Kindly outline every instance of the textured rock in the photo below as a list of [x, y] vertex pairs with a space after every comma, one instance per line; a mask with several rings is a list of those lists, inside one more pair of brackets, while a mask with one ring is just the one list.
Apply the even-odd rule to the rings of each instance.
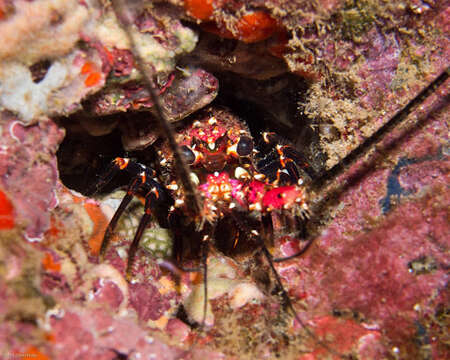
[[[199, 336], [188, 323], [203, 317], [204, 297], [202, 275], [176, 272], [172, 263], [155, 260], [168, 249], [161, 244], [171, 237], [151, 225], [136, 256], [131, 283], [124, 276], [130, 242], [143, 209], [138, 200], [120, 223], [102, 263], [98, 257], [101, 242], [117, 201], [112, 193], [96, 200], [69, 191], [58, 178], [56, 151], [65, 134], [60, 125], [80, 139], [79, 147], [65, 155], [80, 169], [85, 184], [93, 184], [98, 176], [87, 171], [91, 159], [81, 151], [96, 147], [81, 140], [89, 135], [101, 136], [117, 130], [126, 150], [139, 150], [156, 141], [151, 102], [136, 71], [127, 40], [108, 9], [95, 1], [0, 1], [0, 32], [8, 37], [0, 52], [0, 317], [0, 356], [34, 356], [41, 359], [196, 358], [222, 359], [249, 358], [321, 359], [336, 358], [340, 352], [362, 359], [448, 359], [448, 214], [449, 204], [448, 97], [449, 81], [419, 108], [404, 125], [387, 135], [380, 147], [345, 171], [324, 193], [311, 192], [311, 206], [321, 205], [308, 224], [308, 232], [319, 234], [305, 256], [275, 265], [301, 321], [297, 321], [282, 302], [269, 267], [259, 255], [237, 254], [234, 260], [211, 253], [206, 329]], [[202, 5], [215, 4], [196, 14], [188, 1], [154, 2], [142, 12], [142, 2], [134, 2], [131, 10], [142, 47], [148, 53], [147, 64], [158, 72], [158, 87], [173, 121], [182, 119], [213, 100], [218, 91], [218, 82], [273, 111], [298, 98], [286, 96], [276, 105], [270, 95], [298, 81], [303, 86], [300, 118], [312, 117], [329, 168], [374, 131], [448, 65], [448, 10], [444, 2], [426, 3], [413, 1], [397, 4], [371, 2], [257, 0], [247, 1], [197, 1]], [[284, 232], [282, 219], [273, 218], [279, 239], [274, 237], [273, 256], [290, 256], [303, 246], [303, 241]], [[300, 121], [279, 119], [295, 140]], [[36, 8], [29, 21], [22, 20], [26, 9]], [[197, 35], [185, 22], [201, 34], [200, 47], [194, 50]], [[214, 264], [223, 261], [228, 265], [216, 269]], [[60, 118], [77, 111], [77, 117]], [[261, 17], [261, 28], [252, 20]]]
[[25, 233], [28, 238], [34, 240], [41, 239], [50, 226], [50, 215], [49, 211], [57, 205], [57, 200], [55, 196], [55, 191], [58, 177], [55, 154], [58, 146], [64, 135], [64, 131], [58, 128], [51, 120], [43, 121], [38, 125], [27, 127], [22, 126], [17, 118], [4, 111], [0, 113], [0, 123], [2, 135], [2, 152], [0, 156], [0, 185], [5, 193], [12, 199], [15, 215], [15, 221], [26, 229]]

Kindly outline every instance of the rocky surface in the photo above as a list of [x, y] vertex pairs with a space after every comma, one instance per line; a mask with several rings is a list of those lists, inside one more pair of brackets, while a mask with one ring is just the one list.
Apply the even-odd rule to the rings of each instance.
[[[170, 236], [152, 224], [144, 235], [143, 245], [137, 254], [131, 283], [124, 278], [128, 249], [143, 208], [139, 200], [124, 217], [102, 263], [98, 256], [105, 229], [120, 199], [118, 192], [90, 198], [66, 188], [59, 176], [71, 177], [74, 168], [89, 186], [99, 174], [90, 172], [93, 162], [117, 152], [142, 150], [159, 139], [151, 102], [135, 66], [127, 38], [118, 26], [107, 1], [0, 1], [0, 32], [4, 40], [0, 55], [0, 358], [24, 356], [42, 359], [170, 359], [191, 358], [230, 359], [261, 358], [312, 359], [339, 358], [339, 354], [350, 354], [359, 359], [448, 359], [448, 212], [449, 206], [448, 81], [396, 130], [388, 134], [377, 149], [357, 162], [327, 188], [326, 193], [311, 190], [311, 204], [320, 209], [309, 222], [308, 231], [318, 237], [303, 257], [275, 264], [302, 323], [298, 323], [281, 303], [269, 267], [260, 257], [238, 256], [234, 259], [211, 253], [205, 333], [198, 335], [191, 325], [202, 318], [204, 302], [203, 280], [200, 274], [171, 272], [171, 263], [156, 260], [170, 251]], [[329, 168], [370, 135], [448, 65], [448, 5], [444, 2], [405, 1], [395, 5], [379, 1], [259, 1], [172, 0], [153, 2], [133, 2], [130, 10], [135, 26], [134, 33], [146, 55], [146, 63], [156, 74], [159, 91], [171, 120], [177, 122], [213, 101], [218, 94], [221, 102], [231, 94], [281, 118], [278, 125], [308, 153], [317, 169]], [[288, 256], [301, 246], [303, 240], [285, 236], [274, 239], [274, 256]], [[294, 118], [282, 117], [289, 104], [298, 112]], [[63, 138], [74, 145], [56, 152]], [[225, 97], [218, 93], [219, 84], [226, 84]], [[287, 96], [283, 89], [294, 89], [298, 96]], [[305, 142], [311, 124], [316, 134]], [[322, 153], [316, 162], [314, 151]]]

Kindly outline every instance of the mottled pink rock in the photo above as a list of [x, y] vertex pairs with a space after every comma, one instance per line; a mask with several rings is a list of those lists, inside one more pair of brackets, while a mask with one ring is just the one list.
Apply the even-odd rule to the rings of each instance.
[[[172, 73], [159, 83], [159, 94], [161, 98], [163, 106], [170, 121], [177, 121], [202, 108], [214, 100], [218, 92], [218, 80], [211, 74], [199, 68], [197, 69], [192, 69], [188, 72], [177, 71]], [[132, 80], [125, 83], [110, 87], [89, 98], [84, 105], [86, 110], [97, 116], [109, 115], [126, 111], [149, 110], [153, 108], [153, 102], [149, 93], [146, 89], [144, 83]], [[148, 121], [153, 117], [149, 113]], [[146, 129], [143, 125], [141, 132]], [[144, 137], [145, 134], [139, 136]]]
[[133, 69], [134, 65], [133, 56], [129, 50], [119, 49], [114, 48], [111, 53], [113, 58], [113, 75], [117, 77], [124, 76], [129, 76]]
[[[351, 320], [340, 320], [330, 316], [324, 316], [324, 317], [313, 319], [309, 323], [315, 334], [321, 338], [333, 339], [333, 342], [328, 349], [325, 347], [317, 347], [315, 351], [306, 355], [300, 356], [300, 360], [312, 360], [318, 358], [318, 359], [332, 355], [334, 359], [340, 359], [339, 354], [344, 354], [352, 351], [353, 347], [358, 343], [357, 356], [366, 359], [376, 359], [386, 357], [386, 352], [382, 343], [380, 333], [376, 330], [366, 329], [363, 325]], [[314, 343], [314, 339], [308, 339], [313, 342], [313, 346], [318, 346]]]
[[[343, 186], [336, 196], [339, 202], [324, 209], [328, 223], [308, 253], [301, 258], [276, 265], [301, 319], [316, 336], [326, 340], [331, 352], [305, 333], [298, 322], [292, 328], [278, 297], [268, 296], [264, 303], [255, 303], [233, 311], [245, 320], [245, 333], [262, 334], [268, 329], [253, 326], [262, 318], [286, 320], [285, 335], [299, 338], [302, 343], [301, 359], [332, 358], [335, 351], [356, 354], [360, 359], [401, 358], [449, 358], [445, 343], [445, 313], [449, 299], [446, 287], [448, 280], [448, 188], [448, 112], [444, 103], [438, 111], [431, 106], [433, 101], [448, 94], [449, 82], [444, 89], [423, 105], [425, 117], [410, 132], [394, 131], [385, 138], [383, 149], [364, 164], [360, 161], [337, 181]], [[75, 204], [55, 206], [55, 188], [61, 200], [65, 195], [56, 187], [57, 175], [54, 153], [63, 134], [50, 120], [29, 128], [22, 127], [13, 115], [3, 112], [1, 116], [0, 185], [13, 202], [19, 226], [13, 232], [1, 233], [3, 257], [0, 262], [6, 268], [0, 281], [0, 319], [0, 347], [25, 351], [31, 342], [52, 359], [113, 359], [118, 357], [172, 359], [184, 357], [218, 359], [232, 357], [205, 348], [204, 343], [213, 348], [221, 329], [212, 328], [192, 351], [183, 351], [180, 344], [168, 345], [158, 338], [160, 332], [145, 325], [148, 320], [159, 321], [169, 308], [176, 309], [179, 294], [161, 281], [161, 270], [139, 250], [136, 257], [134, 284], [129, 286], [129, 300], [115, 281], [88, 276], [98, 263], [97, 257], [88, 257], [88, 220]], [[449, 11], [441, 1], [419, 15], [416, 0], [407, 8], [392, 10], [400, 24], [414, 35], [406, 35], [384, 26], [384, 17], [358, 35], [358, 42], [343, 38], [341, 32], [317, 31], [314, 21], [339, 25], [342, 1], [321, 1], [319, 5], [304, 1], [272, 0], [269, 9], [284, 6], [302, 11], [273, 12], [282, 25], [302, 39], [290, 49], [298, 58], [293, 64], [305, 66], [304, 76], [321, 77], [324, 67], [330, 72], [325, 95], [334, 100], [348, 99], [352, 104], [383, 112], [371, 120], [380, 124], [447, 65], [449, 51], [448, 30]], [[168, 78], [160, 84], [171, 108], [178, 114], [218, 90], [210, 73], [200, 70], [188, 78]], [[148, 95], [139, 83], [119, 87], [112, 95], [124, 94], [123, 103], [114, 103], [112, 97], [96, 103], [98, 114], [127, 109], [151, 107]], [[240, 74], [268, 77], [288, 70], [281, 59], [256, 56], [240, 44], [229, 54], [248, 55]], [[103, 45], [91, 43], [91, 50], [101, 62], [102, 71], [108, 72], [114, 67], [113, 76], [128, 76], [132, 63], [128, 52], [116, 52], [110, 58]], [[39, 238], [50, 226], [50, 213], [59, 215], [67, 232], [47, 238], [42, 247], [32, 247], [20, 237], [19, 228], [25, 226], [27, 238]], [[119, 250], [128, 249], [130, 243], [122, 240], [111, 245], [103, 263], [117, 272], [117, 278], [123, 279], [126, 257], [119, 257]], [[177, 319], [170, 319], [163, 333], [187, 345], [193, 334], [189, 326]], [[57, 253], [62, 272], [42, 270], [40, 259], [47, 247]], [[141, 31], [167, 36], [152, 17], [143, 16], [136, 22]], [[298, 245], [294, 238], [281, 243], [274, 251], [286, 255], [294, 253]], [[211, 63], [222, 71], [232, 69], [232, 57], [222, 66], [223, 56], [211, 57]], [[248, 338], [262, 348], [265, 356], [273, 357], [265, 337]], [[314, 48], [314, 57], [309, 58], [301, 51], [300, 42]], [[225, 311], [226, 299], [217, 299], [217, 313]], [[256, 0], [248, 2], [251, 6], [266, 8], [267, 2]], [[3, 245], [11, 243], [21, 247], [16, 252]], [[408, 53], [420, 62], [409, 62]], [[415, 36], [429, 27], [430, 33]], [[360, 131], [355, 131], [357, 138], [364, 138]], [[267, 51], [265, 43], [257, 51]], [[81, 56], [75, 65], [82, 67]]]
[[167, 324], [165, 330], [165, 331], [173, 337], [182, 342], [187, 340], [189, 335], [191, 334], [191, 330], [189, 326], [180, 320], [178, 319], [170, 319]]
[[[390, 147], [389, 160], [381, 169], [364, 172], [364, 176], [355, 177], [358, 164], [341, 178], [340, 184], [350, 181], [339, 199], [339, 210], [331, 223], [324, 230], [309, 253], [289, 265], [281, 263], [277, 266], [292, 296], [300, 298], [307, 303], [308, 311], [298, 314], [304, 319], [314, 319], [315, 314], [330, 313], [337, 310], [350, 312], [381, 333], [380, 346], [367, 345], [363, 353], [379, 359], [376, 348], [386, 346], [384, 351], [398, 353], [401, 358], [415, 357], [421, 345], [432, 344], [429, 353], [444, 355], [446, 351], [437, 343], [426, 342], [440, 331], [434, 319], [439, 308], [447, 301], [446, 296], [436, 298], [436, 294], [444, 294], [448, 278], [447, 270], [448, 260], [444, 250], [448, 245], [449, 224], [447, 220], [450, 197], [446, 188], [446, 179], [450, 163], [447, 155], [442, 154], [442, 140], [447, 137], [444, 110], [439, 111], [428, 118], [421, 129], [402, 137], [393, 134], [384, 140]], [[340, 348], [341, 342], [336, 339], [329, 344], [334, 348]], [[430, 151], [424, 156], [424, 148]]]
[[158, 359], [176, 359], [181, 353], [180, 351], [169, 347], [156, 338], [149, 335], [129, 317], [113, 319], [103, 310], [90, 310], [78, 308], [74, 308], [59, 318], [51, 318], [51, 325], [54, 338], [52, 350], [56, 359], [90, 359], [94, 358], [109, 359], [115, 359], [118, 353]]
[[287, 236], [283, 238], [278, 240], [279, 244], [278, 243], [279, 249], [283, 257], [287, 257], [295, 254], [299, 252], [302, 247], [302, 245], [299, 239], [294, 238]]
[[19, 123], [17, 118], [4, 110], [0, 115], [0, 124], [2, 131], [2, 151], [0, 155], [0, 185], [12, 199], [16, 214], [16, 222], [23, 224], [26, 228], [25, 236], [31, 240], [42, 240], [43, 233], [49, 229], [50, 223], [50, 217], [49, 210], [53, 209], [57, 204], [55, 192], [58, 177], [56, 161], [56, 150], [64, 135], [64, 131], [58, 128], [51, 120], [43, 121], [36, 125], [25, 127]]
[[123, 293], [120, 289], [113, 281], [101, 279], [97, 279], [93, 284], [94, 288], [94, 298], [96, 302], [103, 304], [108, 305], [113, 309], [117, 309], [122, 302], [124, 297]]
[[155, 320], [159, 319], [165, 310], [169, 309], [170, 305], [163, 298], [156, 287], [149, 283], [139, 283], [135, 284], [130, 284], [130, 303], [132, 307], [136, 310], [138, 314], [140, 319], [144, 321], [150, 320]]
[[62, 319], [52, 319], [51, 323], [55, 344], [53, 348], [58, 357], [63, 356], [67, 359], [88, 359], [93, 350], [96, 352], [93, 347], [94, 341], [94, 335], [87, 329], [85, 329], [81, 319], [74, 313], [66, 311]]

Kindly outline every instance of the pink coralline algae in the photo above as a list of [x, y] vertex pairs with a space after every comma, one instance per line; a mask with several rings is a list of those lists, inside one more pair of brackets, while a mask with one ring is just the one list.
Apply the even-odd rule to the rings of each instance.
[[150, 320], [157, 320], [163, 315], [164, 311], [169, 309], [169, 303], [164, 304], [164, 302], [153, 303], [153, 299], [160, 296], [157, 288], [148, 283], [146, 284], [142, 283], [140, 284], [131, 284], [131, 292], [130, 303], [136, 310], [140, 319], [144, 321]]
[[[446, 188], [449, 164], [447, 155], [443, 154], [442, 140], [448, 136], [442, 122], [447, 116], [441, 109], [442, 101], [433, 103], [438, 112], [427, 119], [424, 128], [405, 135], [396, 142], [389, 155], [390, 161], [394, 164], [372, 172], [357, 181], [358, 175], [351, 170], [341, 181], [349, 181], [348, 190], [339, 197], [339, 210], [335, 218], [318, 239], [317, 245], [305, 258], [297, 260], [297, 266], [280, 265], [279, 272], [292, 287], [291, 291], [307, 303], [308, 312], [301, 314], [305, 321], [310, 321], [313, 328], [320, 328], [316, 313], [334, 312], [344, 317], [357, 318], [367, 329], [373, 329], [384, 345], [383, 356], [399, 354], [400, 358], [420, 357], [415, 344], [430, 348], [427, 353], [434, 358], [443, 358], [446, 351], [442, 343], [439, 315], [449, 299], [445, 289], [448, 279], [445, 269], [448, 260], [443, 250], [449, 245], [446, 239], [449, 197]], [[423, 155], [423, 149], [429, 149], [427, 155]], [[386, 139], [386, 143], [390, 144], [391, 139]]]
[[[161, 85], [159, 92], [164, 105], [167, 109], [169, 118], [173, 121], [181, 119], [211, 102], [217, 94], [218, 87], [217, 80], [212, 75], [201, 69], [187, 69], [183, 72], [177, 72], [167, 79], [166, 83]], [[107, 89], [92, 97], [86, 105], [86, 109], [90, 112], [96, 115], [108, 115], [129, 110], [138, 110], [151, 109], [153, 105], [148, 92], [143, 84], [132, 81], [125, 84], [121, 84], [119, 88]], [[191, 90], [196, 88], [196, 92]]]
[[[208, 296], [205, 300], [203, 274], [177, 270], [175, 266], [197, 267], [197, 260], [173, 263], [154, 254], [170, 255], [172, 236], [151, 223], [137, 252], [130, 282], [124, 277], [129, 248], [144, 207], [137, 198], [120, 223], [102, 262], [99, 258], [100, 246], [109, 222], [122, 197], [112, 190], [128, 182], [122, 178], [93, 195], [87, 189], [95, 185], [110, 159], [128, 152], [144, 163], [160, 150], [154, 105], [138, 71], [129, 41], [116, 21], [108, 1], [0, 1], [0, 31], [3, 42], [0, 55], [0, 358], [23, 357], [47, 359], [285, 359], [304, 360], [337, 359], [343, 354], [359, 359], [449, 359], [448, 339], [449, 191], [448, 80], [398, 128], [386, 135], [377, 149], [359, 160], [321, 190], [306, 181], [312, 218], [290, 234], [286, 219], [275, 211], [271, 214], [275, 234], [268, 245], [274, 257], [291, 256], [304, 246], [306, 236], [316, 239], [305, 255], [274, 264], [299, 317], [294, 320], [269, 269], [255, 247], [242, 253], [222, 255], [212, 245], [208, 261]], [[299, 0], [201, 1], [128, 1], [133, 33], [146, 65], [153, 73], [166, 116], [178, 128], [191, 114], [213, 102], [231, 107], [258, 132], [265, 127], [283, 134], [310, 158], [312, 168], [319, 173], [338, 163], [449, 65], [449, 8], [445, 2], [408, 1], [397, 4], [380, 1]], [[249, 199], [261, 197], [265, 182], [255, 182]], [[207, 308], [204, 330], [198, 330], [205, 303]], [[160, 162], [157, 176], [164, 178], [167, 164]], [[280, 195], [273, 191], [273, 205]]]
[[[50, 228], [50, 215], [49, 211], [57, 205], [55, 190], [58, 177], [55, 154], [59, 143], [64, 135], [64, 131], [60, 129], [50, 120], [30, 127], [23, 127], [15, 116], [3, 111], [0, 115], [2, 134], [2, 151], [0, 155], [0, 186], [13, 200], [16, 217], [16, 223], [24, 225], [26, 237], [33, 240], [42, 239], [44, 232]], [[39, 178], [43, 181], [35, 181]]]
[[107, 359], [113, 359], [120, 355], [146, 354], [147, 358], [153, 356], [159, 359], [174, 359], [182, 355], [182, 352], [172, 349], [157, 339], [145, 335], [141, 328], [129, 317], [115, 320], [100, 309], [94, 310], [78, 309], [74, 308], [57, 316], [52, 317], [49, 324], [53, 330], [52, 340], [54, 344], [53, 348], [55, 358], [76, 359], [90, 359], [94, 358]]

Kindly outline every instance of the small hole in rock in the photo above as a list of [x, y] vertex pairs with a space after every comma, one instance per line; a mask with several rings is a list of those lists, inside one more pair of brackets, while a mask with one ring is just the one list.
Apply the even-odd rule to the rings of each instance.
[[41, 61], [36, 63], [30, 66], [29, 69], [31, 73], [32, 79], [34, 83], [38, 83], [43, 80], [47, 73], [47, 72], [51, 65], [51, 62], [48, 60], [43, 60]]

